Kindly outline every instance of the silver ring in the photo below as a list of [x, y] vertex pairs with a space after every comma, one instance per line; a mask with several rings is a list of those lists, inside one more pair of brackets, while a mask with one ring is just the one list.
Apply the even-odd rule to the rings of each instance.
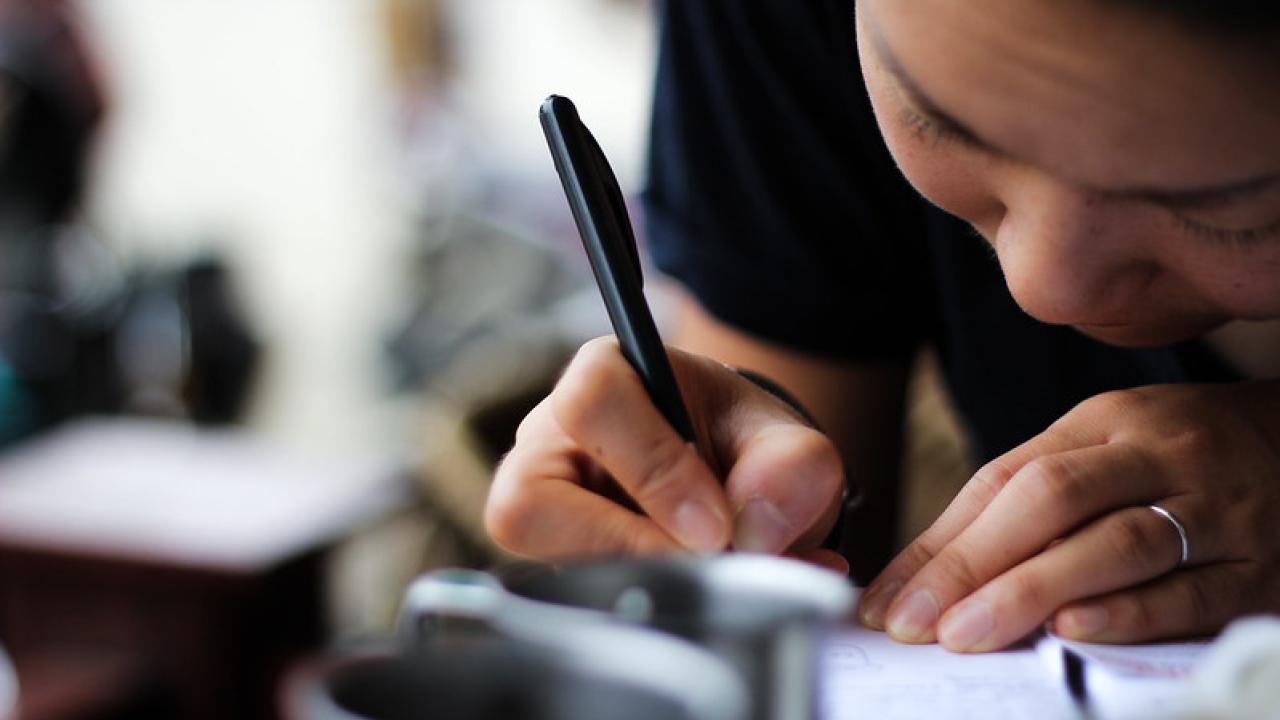
[[1157, 505], [1148, 505], [1149, 509], [1166, 519], [1173, 525], [1179, 536], [1181, 544], [1181, 555], [1177, 566], [1182, 566], [1188, 561], [1189, 553], [1189, 543], [1188, 534], [1184, 525], [1169, 511]]

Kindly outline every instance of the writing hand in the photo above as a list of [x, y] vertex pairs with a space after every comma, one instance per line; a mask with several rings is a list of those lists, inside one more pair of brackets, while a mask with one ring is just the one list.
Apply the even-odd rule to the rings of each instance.
[[[1133, 642], [1210, 633], [1242, 614], [1280, 609], [1280, 381], [1243, 384], [1156, 386], [1104, 394], [1080, 404], [1042, 434], [982, 467], [934, 524], [898, 556], [869, 587], [858, 609], [862, 621], [908, 643], [939, 641], [953, 651], [987, 651], [1007, 646], [1048, 620], [1067, 638], [1100, 642]], [[1173, 523], [1148, 507], [1163, 506], [1186, 527], [1190, 557], [1181, 565], [1181, 539]]]
[[718, 362], [674, 350], [668, 353], [706, 457], [681, 439], [654, 407], [637, 376], [610, 337], [583, 346], [553, 391], [520, 425], [515, 445], [497, 470], [486, 506], [485, 525], [496, 542], [515, 553], [547, 560], [602, 553], [649, 553], [684, 550], [711, 552], [726, 548], [775, 553], [787, 552], [844, 572], [848, 565], [837, 554], [817, 548], [834, 523], [843, 486], [841, 463], [834, 445], [783, 402]]

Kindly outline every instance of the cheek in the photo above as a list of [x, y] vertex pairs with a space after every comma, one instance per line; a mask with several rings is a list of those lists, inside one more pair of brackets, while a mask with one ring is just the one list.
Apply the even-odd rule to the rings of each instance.
[[1280, 318], [1280, 242], [1267, 246], [1245, 249], [1233, 249], [1229, 247], [1193, 246], [1177, 256], [1173, 270], [1185, 277], [1190, 288], [1208, 303], [1235, 318], [1253, 320]]

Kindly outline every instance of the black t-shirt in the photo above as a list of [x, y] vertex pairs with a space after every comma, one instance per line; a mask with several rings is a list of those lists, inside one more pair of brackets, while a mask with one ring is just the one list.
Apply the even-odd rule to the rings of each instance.
[[648, 248], [657, 266], [686, 285], [713, 315], [751, 334], [812, 353], [859, 362], [901, 362], [926, 343], [937, 348], [952, 397], [969, 430], [976, 460], [988, 460], [1029, 439], [1085, 398], [1105, 391], [1144, 384], [1232, 379], [1226, 368], [1196, 342], [1169, 348], [1130, 350], [1105, 345], [1067, 327], [1044, 325], [1024, 313], [1011, 298], [995, 258], [967, 224], [932, 206], [910, 187], [892, 161], [877, 128], [862, 80], [854, 37], [853, 3], [848, 0], [678, 0], [662, 5], [659, 57], [651, 141], [649, 179], [644, 198]]

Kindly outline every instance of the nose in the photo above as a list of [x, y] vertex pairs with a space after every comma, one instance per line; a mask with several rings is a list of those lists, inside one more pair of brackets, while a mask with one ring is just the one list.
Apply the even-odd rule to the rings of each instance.
[[1141, 233], [1130, 233], [1115, 202], [1100, 195], [1041, 176], [1032, 178], [1022, 176], [1003, 196], [1005, 211], [992, 240], [1012, 296], [1025, 312], [1042, 321], [1055, 324], [1078, 325], [1123, 323], [1133, 318], [1145, 292], [1159, 272], [1159, 265], [1143, 245]]

